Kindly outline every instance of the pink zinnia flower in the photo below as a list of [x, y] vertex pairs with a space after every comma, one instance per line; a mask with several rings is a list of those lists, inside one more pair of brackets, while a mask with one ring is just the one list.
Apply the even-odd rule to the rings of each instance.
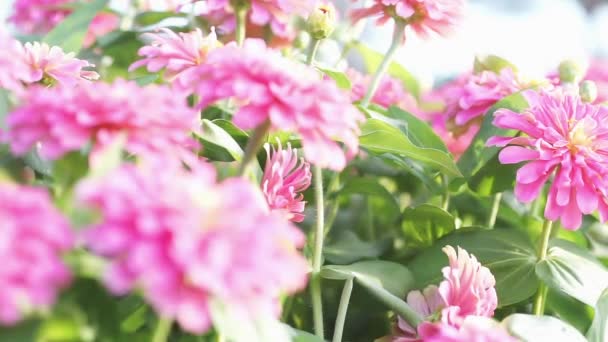
[[[235, 124], [244, 129], [252, 129], [269, 122], [272, 129], [298, 132], [302, 138], [304, 155], [308, 161], [321, 167], [325, 167], [335, 170], [341, 170], [346, 166], [346, 161], [357, 153], [358, 147], [359, 122], [363, 120], [363, 116], [352, 104], [347, 94], [339, 89], [333, 80], [322, 80], [314, 69], [291, 61], [281, 56], [279, 52], [267, 48], [262, 40], [247, 39], [242, 48], [233, 43], [212, 51], [208, 54], [207, 59], [197, 70], [196, 94], [200, 97], [201, 102], [199, 107], [205, 107], [219, 100], [234, 99], [240, 106], [234, 116]], [[346, 154], [332, 138], [342, 141], [347, 148]]]
[[[377, 90], [372, 98], [371, 102], [387, 108], [394, 105], [399, 107], [415, 115], [421, 114], [416, 99], [404, 89], [403, 82], [386, 74], [381, 80]], [[368, 89], [371, 79], [370, 75], [364, 75], [353, 69], [348, 69], [346, 73], [352, 85], [351, 92], [351, 101], [359, 101], [364, 97]]]
[[271, 210], [275, 210], [284, 213], [288, 219], [294, 222], [301, 222], [304, 218], [303, 214], [305, 203], [302, 192], [310, 186], [311, 182], [311, 177], [310, 166], [303, 158], [299, 159], [297, 153], [297, 149], [292, 149], [289, 143], [286, 149], [283, 149], [279, 141], [279, 146], [276, 150], [267, 143], [264, 147], [267, 153], [267, 159], [261, 186], [267, 202]]
[[139, 166], [129, 165], [114, 171], [103, 179], [86, 181], [77, 188], [79, 200], [101, 211], [102, 221], [87, 231], [85, 240], [92, 251], [106, 257], [111, 262], [105, 274], [105, 282], [111, 291], [120, 295], [137, 288], [142, 289], [144, 297], [161, 316], [176, 320], [184, 330], [195, 333], [203, 333], [211, 327], [210, 306], [212, 300], [242, 312], [253, 320], [259, 314], [279, 314], [279, 295], [302, 289], [306, 284], [308, 264], [297, 249], [304, 244], [304, 235], [280, 214], [270, 212], [259, 190], [245, 179], [231, 178], [217, 185], [213, 170], [209, 165], [190, 163], [188, 172], [180, 164], [164, 159], [159, 163], [145, 163]]
[[455, 25], [462, 15], [464, 4], [464, 0], [374, 0], [372, 6], [354, 10], [352, 14], [353, 20], [357, 21], [367, 17], [377, 17], [377, 24], [382, 25], [391, 19], [404, 20], [418, 35], [427, 36], [432, 32], [443, 35]]
[[507, 331], [492, 319], [476, 316], [468, 316], [464, 321], [463, 325], [459, 328], [443, 323], [438, 323], [434, 324], [424, 323], [420, 326], [419, 330], [422, 341], [427, 342], [517, 342], [517, 339], [509, 335]]
[[[418, 313], [424, 318], [428, 318], [439, 313], [444, 306], [445, 308], [445, 303], [438, 291], [438, 287], [434, 285], [429, 285], [422, 291], [410, 291], [407, 296], [407, 303]], [[398, 322], [395, 335], [392, 339], [393, 342], [416, 342], [421, 341], [415, 328], [414, 328], [402, 318], [398, 316]]]
[[144, 38], [150, 39], [151, 43], [139, 49], [138, 54], [144, 58], [134, 63], [129, 68], [129, 72], [145, 65], [149, 72], [157, 72], [163, 69], [166, 69], [165, 75], [169, 81], [177, 80], [177, 85], [181, 88], [187, 87], [194, 77], [189, 74], [193, 72], [193, 67], [197, 66], [206, 60], [206, 56], [211, 50], [221, 46], [213, 30], [206, 38], [199, 29], [188, 33], [181, 33], [177, 34], [168, 29], [162, 29], [160, 33], [150, 33], [144, 34]]
[[121, 135], [127, 135], [125, 148], [129, 153], [139, 154], [163, 152], [179, 152], [191, 143], [190, 132], [199, 126], [196, 112], [189, 108], [183, 96], [178, 96], [169, 87], [152, 85], [142, 88], [135, 83], [117, 79], [113, 84], [100, 83], [84, 83], [77, 87], [48, 88], [39, 86], [32, 86], [21, 100], [22, 105], [9, 114], [6, 121], [8, 126], [7, 139], [13, 153], [21, 155], [29, 151], [37, 142], [41, 143], [40, 153], [43, 158], [55, 159], [70, 151], [81, 149], [89, 142], [93, 142], [93, 152], [101, 149]]
[[504, 164], [528, 162], [517, 171], [515, 194], [521, 202], [530, 203], [538, 197], [544, 185], [554, 173], [555, 177], [551, 183], [544, 216], [550, 220], [561, 219], [563, 226], [569, 229], [576, 229], [580, 227], [583, 215], [599, 210], [601, 222], [608, 220], [608, 189], [605, 177], [608, 170], [608, 129], [604, 124], [608, 119], [608, 109], [602, 106], [583, 103], [577, 95], [567, 93], [559, 88], [553, 91], [527, 91], [525, 95], [530, 106], [521, 114], [504, 109], [497, 111], [493, 124], [501, 128], [518, 130], [528, 135], [520, 137], [494, 137], [487, 141], [489, 146], [506, 147], [499, 153], [499, 161]]
[[98, 37], [101, 37], [119, 28], [120, 22], [120, 18], [116, 14], [112, 13], [102, 12], [95, 17], [91, 22], [83, 42], [83, 47], [89, 47], [94, 44]]
[[6, 30], [2, 27], [0, 27], [0, 87], [15, 92], [19, 92], [23, 90], [23, 84], [29, 77], [28, 65], [25, 64], [23, 56], [24, 54], [24, 49], [20, 42], [12, 38]]
[[59, 291], [70, 283], [71, 279], [70, 271], [62, 261], [62, 255], [72, 247], [74, 239], [67, 221], [52, 205], [50, 197], [46, 191], [37, 188], [0, 183], [0, 257], [3, 263], [0, 272], [0, 324], [11, 325], [21, 320], [23, 315], [30, 311], [40, 309], [49, 309], [55, 301]]
[[50, 47], [48, 44], [36, 42], [32, 43], [27, 42], [24, 46], [25, 51], [24, 60], [29, 68], [28, 82], [32, 83], [41, 81], [46, 84], [56, 82], [64, 86], [73, 86], [83, 80], [95, 80], [99, 78], [99, 74], [93, 71], [84, 70], [82, 69], [95, 66], [87, 61], [78, 59], [74, 57], [74, 53], [65, 53], [60, 47], [54, 46]]
[[595, 103], [600, 103], [608, 101], [608, 60], [595, 59], [591, 61], [584, 80], [590, 80], [595, 82], [598, 91], [598, 95]]

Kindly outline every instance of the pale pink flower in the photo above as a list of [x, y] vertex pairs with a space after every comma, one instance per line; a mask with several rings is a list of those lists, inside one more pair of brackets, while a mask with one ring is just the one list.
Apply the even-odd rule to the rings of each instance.
[[419, 35], [425, 37], [432, 33], [436, 33], [442, 35], [446, 34], [451, 28], [455, 26], [462, 16], [465, 0], [374, 0], [371, 6], [354, 10], [352, 14], [353, 20], [357, 21], [368, 17], [377, 18], [377, 24], [381, 25], [392, 19], [403, 20]]
[[28, 82], [32, 83], [41, 81], [46, 84], [57, 82], [63, 86], [73, 86], [84, 80], [95, 80], [99, 78], [99, 74], [92, 71], [82, 69], [95, 66], [86, 61], [74, 57], [74, 53], [66, 53], [59, 47], [37, 42], [31, 43], [27, 42], [24, 46], [25, 51], [24, 60], [29, 68]]
[[23, 57], [24, 53], [24, 49], [20, 42], [12, 38], [6, 30], [2, 27], [0, 27], [0, 87], [15, 92], [22, 92], [24, 82], [29, 79], [29, 69], [25, 62]]
[[[444, 306], [445, 308], [445, 303], [439, 294], [437, 285], [429, 285], [422, 291], [410, 291], [407, 296], [407, 302], [422, 318], [427, 318], [439, 313]], [[398, 322], [395, 334], [392, 338], [392, 342], [416, 342], [421, 341], [415, 328], [402, 318], [398, 316]]]
[[27, 312], [40, 309], [47, 310], [54, 304], [59, 291], [71, 282], [71, 273], [62, 260], [62, 254], [72, 248], [74, 239], [67, 221], [52, 205], [51, 199], [47, 192], [41, 189], [4, 183], [0, 183], [0, 257], [2, 261], [0, 272], [0, 325], [11, 325], [20, 321]]
[[311, 178], [310, 165], [302, 158], [298, 158], [297, 149], [292, 149], [290, 143], [284, 150], [279, 142], [277, 150], [266, 143], [264, 147], [267, 153], [267, 158], [261, 185], [264, 194], [267, 202], [271, 210], [275, 210], [284, 213], [289, 220], [296, 222], [301, 222], [304, 218], [303, 214], [305, 203], [302, 192], [310, 186], [311, 182]]
[[184, 89], [192, 80], [195, 76], [190, 75], [193, 71], [193, 67], [197, 66], [204, 62], [208, 53], [221, 45], [216, 36], [214, 29], [206, 38], [202, 33], [200, 29], [187, 33], [181, 33], [177, 34], [168, 29], [161, 29], [161, 33], [150, 33], [144, 34], [144, 38], [151, 40], [150, 44], [140, 48], [138, 54], [144, 58], [134, 63], [129, 67], [129, 72], [145, 65], [149, 72], [158, 72], [165, 68], [165, 75], [169, 81], [177, 80], [177, 85]]
[[551, 176], [556, 175], [551, 183], [544, 216], [550, 220], [561, 219], [563, 226], [569, 229], [578, 229], [582, 222], [582, 215], [599, 210], [601, 222], [608, 220], [608, 189], [605, 177], [608, 167], [608, 128], [604, 124], [608, 119], [608, 109], [602, 106], [583, 103], [577, 95], [567, 93], [558, 88], [553, 91], [527, 91], [525, 95], [530, 107], [521, 114], [505, 109], [497, 111], [493, 122], [496, 127], [521, 131], [527, 135], [515, 137], [493, 137], [486, 143], [490, 146], [506, 147], [499, 153], [499, 161], [504, 164], [528, 162], [517, 171], [515, 194], [518, 200], [528, 203], [536, 199]]
[[83, 47], [89, 47], [93, 45], [96, 41], [98, 37], [101, 37], [119, 28], [120, 22], [120, 18], [116, 14], [112, 13], [102, 12], [97, 15], [91, 22], [88, 30], [85, 36], [83, 43]]
[[468, 316], [464, 321], [463, 325], [459, 328], [443, 323], [437, 323], [433, 324], [425, 323], [421, 324], [419, 329], [421, 341], [428, 342], [516, 342], [519, 340], [514, 337], [510, 336], [506, 330], [493, 320], [488, 318], [476, 316]]
[[120, 136], [126, 135], [125, 149], [130, 153], [137, 154], [164, 152], [179, 152], [191, 143], [190, 132], [199, 126], [196, 112], [189, 108], [183, 96], [178, 96], [169, 87], [152, 85], [141, 89], [136, 83], [117, 79], [113, 84], [101, 83], [84, 83], [77, 87], [48, 88], [39, 86], [30, 87], [21, 100], [21, 105], [8, 115], [6, 120], [8, 128], [7, 139], [13, 153], [20, 155], [27, 153], [37, 142], [41, 143], [39, 151], [42, 157], [49, 159], [55, 159], [70, 151], [78, 150], [93, 142], [93, 152], [99, 151]]
[[608, 60], [604, 59], [595, 59], [591, 61], [584, 80], [594, 81], [597, 87], [598, 93], [597, 100], [594, 102], [599, 103], [608, 101]]
[[[279, 52], [267, 48], [262, 40], [247, 39], [242, 48], [233, 43], [211, 51], [207, 57], [207, 61], [197, 68], [197, 80], [195, 92], [200, 98], [200, 107], [205, 107], [219, 100], [234, 99], [240, 106], [233, 118], [236, 125], [244, 129], [252, 129], [269, 121], [272, 129], [298, 132], [301, 136], [305, 159], [321, 167], [325, 167], [335, 170], [341, 170], [346, 166], [346, 161], [354, 156], [358, 150], [359, 122], [363, 120], [363, 116], [352, 104], [347, 94], [338, 88], [333, 80], [322, 80], [314, 69], [289, 60], [281, 56]], [[346, 154], [342, 149], [332, 138], [342, 141], [346, 147]]]
[[[387, 108], [391, 106], [397, 106], [415, 115], [421, 114], [417, 101], [413, 96], [404, 89], [403, 82], [386, 74], [381, 80], [377, 90], [372, 98], [371, 102]], [[360, 101], [365, 95], [371, 82], [371, 76], [362, 74], [353, 69], [349, 69], [345, 72], [351, 83], [351, 101]]]
[[77, 190], [78, 198], [87, 205], [99, 210], [102, 218], [100, 223], [87, 230], [86, 241], [91, 250], [107, 258], [110, 263], [105, 275], [105, 283], [112, 292], [121, 295], [136, 289], [141, 290], [144, 297], [162, 317], [176, 320], [185, 331], [202, 334], [211, 327], [210, 304], [212, 300], [242, 311], [254, 317], [259, 313], [279, 314], [279, 295], [292, 293], [303, 288], [306, 284], [308, 268], [307, 262], [297, 249], [304, 245], [304, 235], [280, 214], [270, 212], [258, 188], [243, 178], [231, 178], [218, 184], [211, 165], [190, 163], [188, 172], [179, 164], [166, 159], [161, 161], [123, 166], [100, 180], [92, 180], [82, 183]]

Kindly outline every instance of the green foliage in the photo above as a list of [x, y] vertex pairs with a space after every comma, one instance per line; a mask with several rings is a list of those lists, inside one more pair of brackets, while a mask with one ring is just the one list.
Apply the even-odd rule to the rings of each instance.
[[455, 230], [455, 225], [454, 218], [451, 214], [440, 208], [429, 204], [424, 204], [414, 208], [406, 208], [403, 214], [403, 220], [401, 224], [401, 233], [406, 247], [410, 249], [415, 249], [429, 247], [433, 245], [437, 240], [449, 234]]
[[599, 298], [595, 306], [595, 316], [591, 327], [587, 333], [587, 338], [589, 342], [604, 342], [608, 340], [608, 290], [604, 290], [602, 294]]
[[558, 319], [550, 316], [535, 316], [523, 314], [515, 314], [506, 318], [502, 323], [512, 335], [524, 341], [544, 341], [567, 342], [585, 342], [586, 340], [582, 334], [573, 327]]
[[350, 81], [346, 75], [345, 73], [332, 69], [328, 68], [320, 67], [317, 66], [317, 70], [318, 68], [322, 73], [331, 78], [335, 81], [338, 87], [345, 90], [350, 90], [352, 86]]

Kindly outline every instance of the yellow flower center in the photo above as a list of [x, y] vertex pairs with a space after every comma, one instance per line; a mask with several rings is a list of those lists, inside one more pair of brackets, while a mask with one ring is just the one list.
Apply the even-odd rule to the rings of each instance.
[[588, 121], [584, 119], [579, 121], [571, 121], [570, 124], [571, 127], [569, 135], [569, 142], [568, 146], [572, 152], [576, 152], [582, 147], [591, 147], [594, 140], [594, 136], [589, 133], [592, 123], [588, 122]]

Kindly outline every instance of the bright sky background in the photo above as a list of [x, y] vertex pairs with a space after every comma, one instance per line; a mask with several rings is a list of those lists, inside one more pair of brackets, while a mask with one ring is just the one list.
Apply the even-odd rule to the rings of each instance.
[[[532, 76], [540, 76], [566, 58], [585, 59], [592, 54], [602, 54], [608, 57], [608, 3], [599, 8], [589, 17], [581, 6], [574, 0], [470, 0], [467, 8], [466, 17], [459, 28], [447, 39], [439, 38], [422, 41], [414, 37], [410, 38], [396, 59], [428, 85], [436, 78], [443, 78], [470, 68], [475, 54], [496, 54], [504, 57], [515, 63], [521, 71]], [[369, 23], [362, 37], [375, 49], [382, 52], [386, 50], [391, 36], [392, 29], [389, 24], [380, 28]], [[12, 0], [0, 0], [0, 19], [8, 15]], [[337, 0], [350, 3], [352, 0]]]

